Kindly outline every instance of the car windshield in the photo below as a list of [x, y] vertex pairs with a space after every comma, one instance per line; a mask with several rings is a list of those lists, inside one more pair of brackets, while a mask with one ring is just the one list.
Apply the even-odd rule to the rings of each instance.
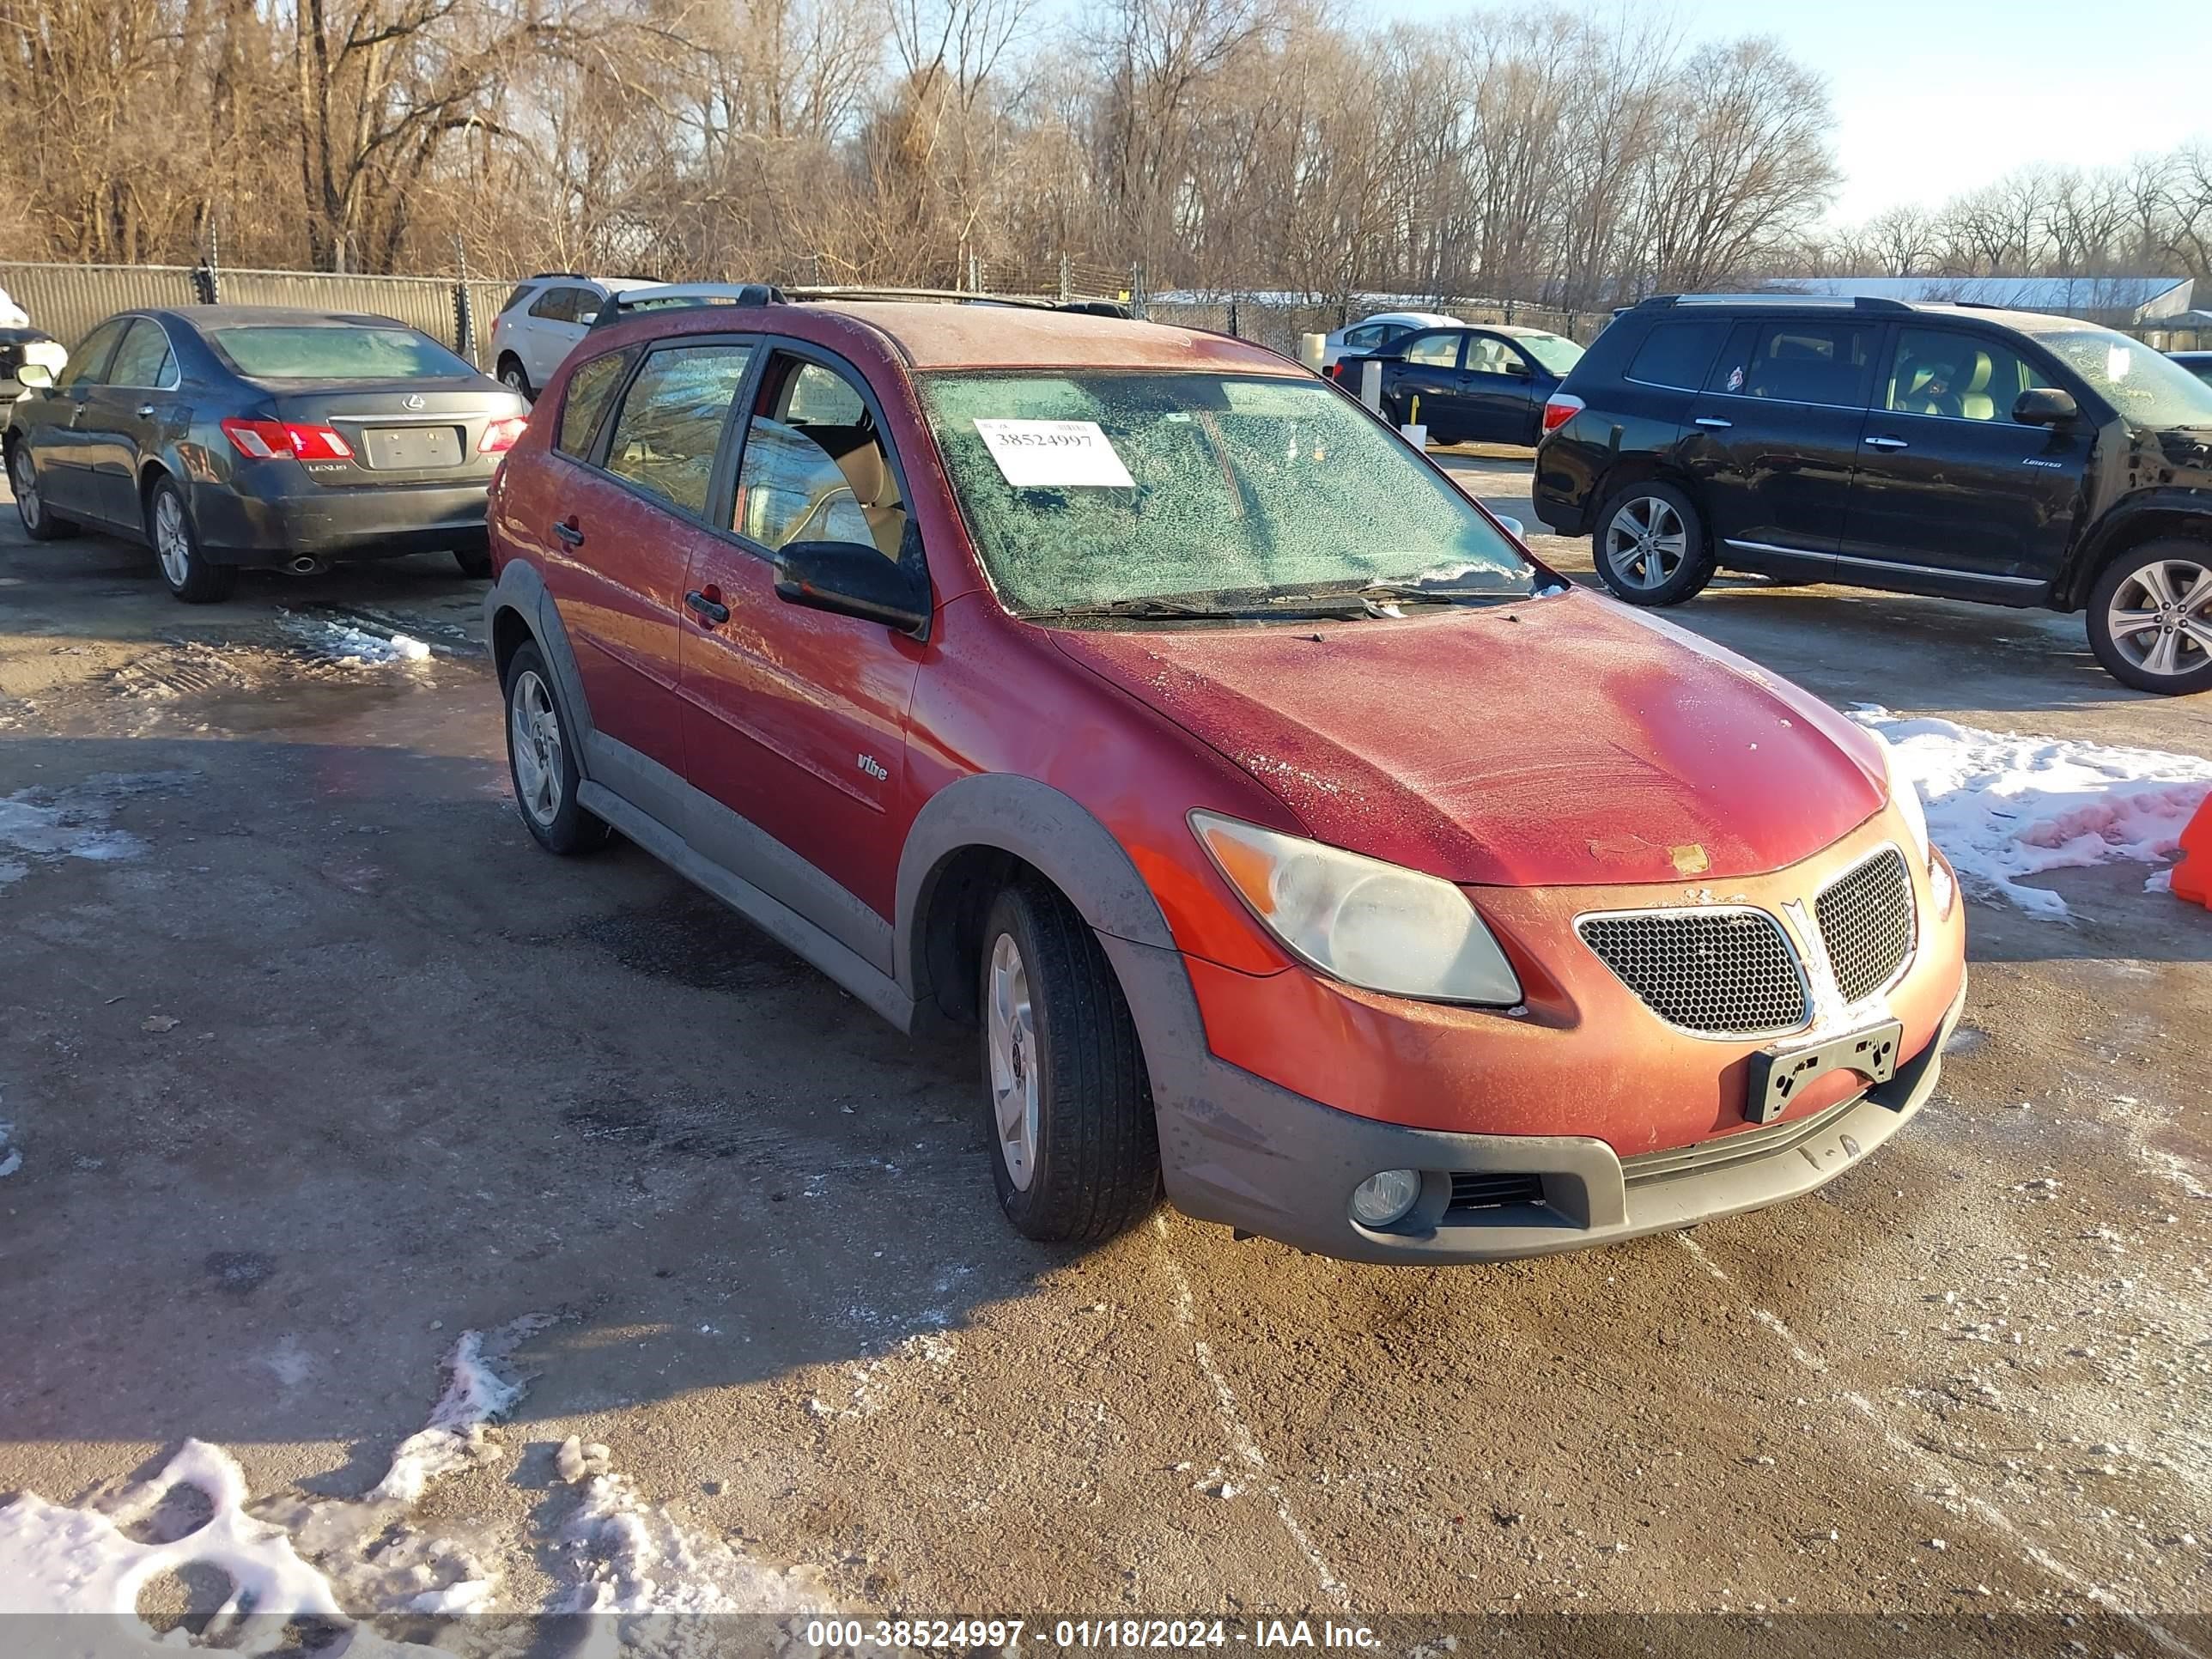
[[246, 325], [212, 330], [208, 337], [238, 373], [256, 380], [365, 380], [465, 376], [476, 373], [465, 361], [427, 337], [404, 327]]
[[2130, 422], [2148, 427], [2212, 427], [2212, 387], [2161, 353], [2114, 331], [2087, 327], [2063, 331], [2040, 332], [2034, 336]]
[[1514, 343], [1530, 356], [1544, 368], [1555, 375], [1564, 377], [1584, 355], [1584, 348], [1568, 338], [1548, 332], [1512, 336]]
[[938, 374], [921, 377], [924, 403], [975, 544], [1004, 602], [1018, 612], [1223, 593], [1285, 595], [1371, 582], [1430, 583], [1510, 597], [1532, 592], [1537, 571], [1451, 483], [1422, 464], [1372, 417], [1317, 380], [1129, 371], [1101, 373]]

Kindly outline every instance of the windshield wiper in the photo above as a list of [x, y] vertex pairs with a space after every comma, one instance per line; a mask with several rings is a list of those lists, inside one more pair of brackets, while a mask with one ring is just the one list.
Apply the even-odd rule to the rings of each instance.
[[1097, 617], [1121, 617], [1153, 620], [1194, 618], [1226, 619], [1310, 616], [1335, 618], [1360, 614], [1364, 608], [1356, 594], [1346, 594], [1334, 604], [1313, 595], [1290, 595], [1234, 604], [1152, 597], [1131, 598], [1087, 604], [1052, 607], [1020, 613], [1025, 620], [1059, 620]]
[[1417, 580], [1370, 581], [1357, 591], [1359, 595], [1395, 599], [1436, 600], [1441, 602], [1508, 602], [1530, 597], [1530, 591], [1459, 585], [1424, 583]]

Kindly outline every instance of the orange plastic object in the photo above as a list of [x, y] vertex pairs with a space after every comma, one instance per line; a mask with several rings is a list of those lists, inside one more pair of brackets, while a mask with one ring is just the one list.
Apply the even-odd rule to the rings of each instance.
[[2174, 867], [2171, 890], [2179, 896], [2212, 908], [2212, 796], [2207, 796], [2179, 839], [2182, 860]]

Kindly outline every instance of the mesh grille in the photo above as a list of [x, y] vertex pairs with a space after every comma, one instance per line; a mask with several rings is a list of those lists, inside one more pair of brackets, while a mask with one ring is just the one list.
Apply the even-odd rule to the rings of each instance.
[[1914, 918], [1910, 876], [1905, 859], [1892, 847], [1837, 880], [1818, 896], [1815, 916], [1843, 997], [1850, 1003], [1870, 995], [1887, 986], [1909, 958], [1914, 945]]
[[1657, 915], [1601, 915], [1584, 918], [1577, 924], [1580, 935], [1612, 971], [1662, 1018], [1687, 1030], [1717, 1033], [1754, 1034], [1795, 1030], [1808, 1018], [1805, 994], [1791, 953], [1776, 921], [1761, 911], [1698, 909]]

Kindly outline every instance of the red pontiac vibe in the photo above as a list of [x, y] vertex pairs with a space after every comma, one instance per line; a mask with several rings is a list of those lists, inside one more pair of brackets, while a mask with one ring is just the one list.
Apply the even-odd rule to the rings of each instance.
[[1731, 653], [1560, 580], [1424, 457], [1337, 389], [1249, 343], [1173, 328], [1006, 306], [766, 302], [662, 310], [592, 334], [554, 377], [490, 493], [497, 582], [487, 602], [520, 808], [550, 851], [583, 853], [618, 830], [781, 941], [903, 1030], [945, 1020], [976, 1028], [993, 1174], [1007, 1218], [1031, 1238], [1104, 1238], [1167, 1199], [1185, 1212], [1347, 1259], [1427, 1263], [1517, 1256], [1605, 1243], [1770, 1204], [1823, 1184], [1894, 1133], [1928, 1099], [1964, 994], [1964, 925], [1954, 878], [1876, 738]]

